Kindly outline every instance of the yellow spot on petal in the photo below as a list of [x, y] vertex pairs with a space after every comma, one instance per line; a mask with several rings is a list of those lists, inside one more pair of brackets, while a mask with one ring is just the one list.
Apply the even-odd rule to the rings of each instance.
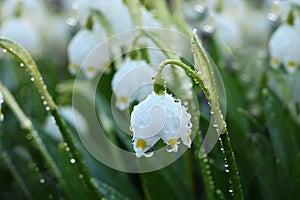
[[86, 69], [86, 71], [91, 73], [95, 72], [95, 68], [91, 66], [88, 66]]
[[292, 61], [289, 61], [287, 64], [288, 67], [291, 68], [295, 68], [296, 67], [296, 63]]
[[128, 103], [128, 101], [127, 97], [123, 96], [121, 96], [118, 100], [119, 103], [126, 104]]
[[71, 71], [72, 72], [76, 72], [78, 69], [78, 65], [74, 63], [71, 63], [69, 66], [69, 67]]
[[169, 140], [168, 143], [171, 147], [173, 147], [177, 145], [177, 138], [173, 138]]
[[187, 135], [187, 141], [190, 145], [191, 143], [191, 137], [190, 139], [191, 134], [191, 130], [190, 129]]
[[274, 58], [271, 59], [272, 64], [275, 64], [273, 65], [278, 66], [280, 63], [278, 59]]
[[142, 139], [138, 139], [136, 145], [137, 148], [145, 149], [145, 148], [147, 145], [146, 141]]

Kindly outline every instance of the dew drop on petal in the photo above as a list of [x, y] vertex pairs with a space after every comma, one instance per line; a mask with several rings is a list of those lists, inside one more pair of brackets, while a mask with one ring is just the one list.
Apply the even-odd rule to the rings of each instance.
[[148, 157], [152, 157], [154, 154], [154, 153], [153, 149], [150, 149], [150, 150], [144, 153], [144, 156], [150, 158]]
[[166, 148], [167, 152], [173, 152], [174, 150], [174, 149], [171, 145], [167, 145]]
[[73, 157], [72, 159], [71, 157], [70, 162], [72, 164], [76, 163], [76, 161]]

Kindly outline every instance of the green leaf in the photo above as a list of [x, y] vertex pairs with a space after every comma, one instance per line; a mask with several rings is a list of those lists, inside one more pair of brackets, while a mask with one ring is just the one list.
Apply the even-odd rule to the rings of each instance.
[[214, 122], [216, 126], [217, 131], [219, 134], [223, 134], [227, 132], [226, 123], [224, 120], [222, 112], [220, 107], [220, 103], [218, 94], [217, 87], [219, 84], [214, 76], [217, 76], [215, 75], [213, 67], [215, 67], [214, 63], [205, 50], [201, 43], [201, 42], [198, 37], [196, 31], [193, 32], [192, 41], [192, 51], [194, 56], [195, 70], [198, 74], [199, 78], [201, 81], [199, 83], [205, 94], [211, 108], [211, 112], [213, 117]]
[[[276, 174], [278, 181], [278, 187], [282, 191], [290, 191], [291, 186], [291, 181], [293, 178], [293, 170], [297, 164], [297, 158], [299, 150], [299, 138], [298, 134], [300, 130], [299, 124], [296, 123], [293, 118], [288, 111], [288, 110], [268, 89], [264, 89], [262, 93], [264, 102], [264, 110], [267, 128], [276, 158], [276, 165], [277, 174]], [[281, 194], [283, 199], [285, 196], [285, 194]]]

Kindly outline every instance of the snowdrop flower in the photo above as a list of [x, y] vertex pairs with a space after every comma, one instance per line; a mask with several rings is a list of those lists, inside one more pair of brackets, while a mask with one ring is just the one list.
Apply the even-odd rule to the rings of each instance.
[[[95, 48], [102, 42], [103, 35], [97, 33], [92, 30], [82, 29], [74, 36], [70, 42], [67, 50], [69, 58], [69, 69], [71, 73], [75, 74], [80, 66], [83, 66], [83, 71], [87, 78], [93, 78], [96, 73], [100, 70], [105, 68], [106, 65], [109, 61], [109, 55], [107, 55], [107, 48]], [[86, 61], [85, 59], [88, 55], [88, 59]]]
[[0, 29], [0, 36], [2, 37], [6, 37], [15, 41], [19, 43], [25, 47], [30, 53], [36, 54], [36, 55], [40, 53], [41, 49], [41, 47], [39, 35], [37, 31], [32, 25], [30, 22], [24, 19], [18, 18], [13, 18], [5, 21], [2, 25]]
[[32, 23], [36, 23], [41, 24], [39, 23], [44, 23], [45, 17], [44, 19], [44, 14], [46, 11], [44, 5], [44, 1], [34, 0], [5, 0], [1, 6], [0, 13], [0, 18], [6, 20], [16, 16], [16, 12], [20, 9], [20, 12], [21, 16]]
[[153, 92], [149, 95], [142, 102], [135, 106], [131, 115], [131, 127], [130, 127], [133, 132], [133, 146], [135, 153], [138, 158], [142, 156], [153, 147], [158, 140], [161, 139], [167, 144], [167, 150], [170, 152], [177, 152], [180, 139], [183, 143], [183, 144], [190, 148], [191, 142], [191, 137], [190, 139], [191, 131], [191, 115], [187, 112], [187, 108], [181, 105], [181, 101], [172, 97], [172, 96], [168, 94], [158, 95]]
[[152, 78], [155, 74], [155, 70], [148, 64], [145, 61], [141, 60], [138, 61], [136, 60], [127, 59], [121, 66], [114, 76], [112, 82], [112, 87], [114, 94], [116, 98], [116, 107], [121, 110], [125, 110], [129, 105], [131, 103], [135, 100], [140, 101], [142, 100], [149, 94], [153, 91]]
[[3, 121], [4, 119], [4, 115], [2, 114], [1, 107], [3, 106], [1, 106], [3, 102], [4, 102], [2, 93], [0, 91], [0, 121]]
[[287, 24], [283, 24], [274, 32], [270, 39], [269, 44], [269, 48], [271, 59], [271, 66], [275, 68], [277, 68], [282, 64], [283, 64], [285, 68], [289, 73], [294, 72], [296, 68], [300, 63], [300, 50], [299, 52], [300, 40], [299, 36], [300, 34], [300, 30], [292, 26]]

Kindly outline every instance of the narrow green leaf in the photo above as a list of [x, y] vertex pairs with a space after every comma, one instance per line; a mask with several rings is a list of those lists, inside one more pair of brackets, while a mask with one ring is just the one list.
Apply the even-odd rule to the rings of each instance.
[[192, 41], [192, 51], [194, 56], [195, 70], [198, 74], [198, 75], [201, 80], [199, 83], [203, 90], [209, 103], [211, 108], [211, 112], [216, 126], [217, 131], [219, 134], [223, 134], [227, 132], [226, 123], [224, 120], [222, 112], [220, 107], [219, 98], [217, 91], [217, 83], [215, 78], [213, 77], [215, 76], [214, 71], [212, 65], [215, 65], [209, 56], [206, 52], [199, 39], [197, 35], [196, 31], [193, 32]]

